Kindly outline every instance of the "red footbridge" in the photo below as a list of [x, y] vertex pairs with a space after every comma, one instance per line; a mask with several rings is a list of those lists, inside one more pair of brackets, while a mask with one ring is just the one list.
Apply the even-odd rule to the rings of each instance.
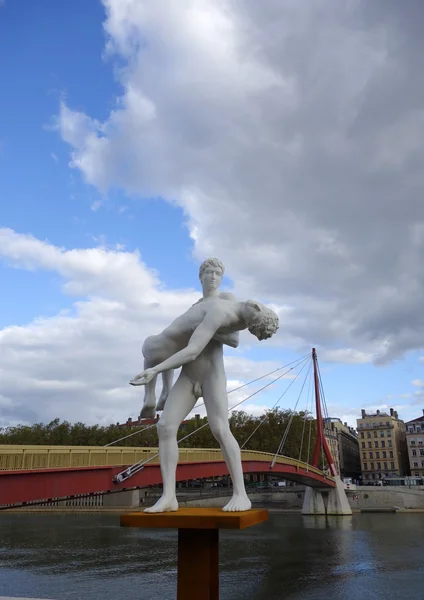
[[[160, 485], [162, 481], [157, 448], [113, 446], [99, 447], [65, 446], [46, 446], [0, 445], [0, 509], [67, 499], [77, 497], [103, 494]], [[312, 459], [309, 464], [283, 455], [282, 451], [286, 430], [276, 454], [247, 450], [241, 451], [244, 474], [270, 474], [324, 491], [335, 487], [336, 472], [333, 459], [324, 434], [320, 395], [321, 385], [315, 350], [313, 348], [309, 371], [314, 380], [317, 423], [317, 432]], [[200, 448], [180, 448], [179, 462], [176, 475], [177, 481], [199, 480], [228, 475], [228, 471], [220, 450]], [[304, 368], [307, 358], [300, 361]], [[328, 468], [318, 468], [326, 462]], [[281, 379], [285, 373], [276, 378]]]
[[[94, 447], [38, 446], [22, 446], [2, 445], [0, 449], [0, 507], [6, 508], [38, 502], [42, 503], [84, 495], [95, 495], [135, 488], [153, 486], [161, 484], [161, 476], [156, 448], [117, 447], [113, 448]], [[245, 473], [268, 473], [312, 487], [327, 488], [335, 487], [333, 477], [323, 474], [322, 470], [297, 460], [279, 455], [272, 466], [274, 455], [263, 452], [255, 452], [246, 450], [242, 452], [243, 469]], [[220, 450], [212, 449], [180, 449], [180, 456], [177, 471], [177, 481], [187, 481], [227, 475], [228, 472]], [[121, 482], [116, 482], [116, 477], [127, 467], [144, 460], [152, 460], [129, 479]]]

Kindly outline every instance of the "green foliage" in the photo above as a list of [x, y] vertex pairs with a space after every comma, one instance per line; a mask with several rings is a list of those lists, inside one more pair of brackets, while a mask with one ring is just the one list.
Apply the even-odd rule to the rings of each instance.
[[[294, 413], [289, 410], [274, 409], [256, 417], [241, 411], [233, 412], [229, 419], [231, 429], [239, 444], [246, 449], [275, 453], [290, 421], [291, 425], [285, 442], [280, 454], [299, 459], [299, 452], [302, 446], [301, 459], [307, 460], [309, 444], [311, 459], [316, 433], [316, 424], [310, 415], [302, 412]], [[89, 426], [79, 422], [73, 424], [56, 418], [48, 424], [38, 423], [30, 426], [22, 425], [0, 429], [0, 444], [35, 445], [103, 446], [134, 432], [134, 428], [115, 425], [103, 426], [95, 425]], [[132, 436], [116, 444], [120, 446], [156, 447], [158, 443], [156, 427], [144, 428], [140, 426], [140, 433]], [[217, 448], [218, 444], [207, 426], [181, 443], [180, 447], [193, 448], [198, 447]], [[184, 438], [206, 423], [206, 419], [193, 418], [183, 425], [179, 432], [179, 439]]]
[[[0, 444], [35, 445], [58, 445], [81, 446], [103, 446], [127, 435], [135, 432], [134, 428], [126, 427], [121, 427], [117, 425], [101, 426], [97, 425], [89, 426], [79, 422], [72, 424], [67, 421], [62, 422], [57, 418], [47, 424], [38, 423], [31, 426], [23, 425], [5, 428], [0, 428]], [[130, 437], [117, 444], [127, 446], [157, 446], [157, 439], [156, 428], [152, 427], [142, 433]]]

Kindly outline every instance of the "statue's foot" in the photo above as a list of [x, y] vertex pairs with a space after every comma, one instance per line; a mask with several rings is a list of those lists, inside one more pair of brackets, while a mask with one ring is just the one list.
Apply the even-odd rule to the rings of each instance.
[[229, 502], [224, 506], [222, 510], [228, 512], [236, 512], [247, 511], [251, 509], [251, 502], [245, 493], [240, 495], [234, 494]]
[[160, 411], [164, 409], [168, 396], [168, 391], [164, 392], [163, 390], [160, 395], [159, 399], [156, 406], [156, 410]]
[[143, 419], [150, 418], [148, 419], [155, 418], [156, 414], [156, 412], [155, 405], [148, 405], [144, 404], [142, 408], [140, 414], [140, 418]]
[[145, 509], [144, 512], [151, 513], [174, 512], [178, 510], [178, 502], [175, 496], [169, 498], [162, 496], [153, 506]]

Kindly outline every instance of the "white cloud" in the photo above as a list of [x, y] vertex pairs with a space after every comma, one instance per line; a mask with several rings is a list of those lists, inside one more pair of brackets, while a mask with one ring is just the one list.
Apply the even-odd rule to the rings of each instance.
[[[57, 416], [73, 421], [80, 420], [90, 423], [124, 422], [128, 416], [136, 417], [140, 409], [143, 390], [129, 386], [128, 382], [141, 368], [141, 344], [146, 337], [161, 330], [199, 298], [199, 292], [192, 290], [166, 290], [157, 274], [148, 269], [138, 254], [104, 247], [67, 250], [27, 235], [19, 234], [9, 229], [0, 229], [0, 257], [17, 268], [54, 271], [63, 277], [63, 293], [78, 297], [72, 309], [50, 318], [39, 317], [25, 326], [9, 326], [0, 331], [0, 377], [2, 384], [0, 424], [23, 422], [48, 421]], [[256, 362], [246, 359], [239, 353], [236, 357], [227, 356], [227, 369], [231, 384], [241, 380], [241, 385], [280, 366], [270, 361]], [[232, 395], [241, 400], [253, 392], [248, 387]]]
[[394, 1], [364, 0], [346, 4], [335, 0], [304, 2], [281, 1], [190, 0], [153, 2], [145, 0], [104, 0], [107, 16], [104, 25], [107, 37], [106, 56], [126, 65], [118, 70], [122, 93], [104, 123], [63, 103], [56, 123], [62, 137], [71, 147], [71, 166], [80, 170], [87, 182], [102, 190], [117, 186], [135, 196], [163, 196], [184, 208], [197, 258], [217, 253], [225, 262], [240, 296], [259, 295], [284, 308], [279, 340], [300, 351], [313, 345], [327, 348], [329, 360], [384, 363], [424, 344], [424, 320], [421, 308], [423, 293], [424, 218], [422, 213], [424, 140], [419, 134], [423, 120], [424, 85], [419, 58], [424, 50], [421, 30], [413, 25], [421, 20], [422, 7], [415, 3], [405, 7]]

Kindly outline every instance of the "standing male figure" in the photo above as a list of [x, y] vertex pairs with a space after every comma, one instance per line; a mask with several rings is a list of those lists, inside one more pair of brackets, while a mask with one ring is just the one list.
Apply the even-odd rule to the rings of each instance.
[[[223, 263], [217, 258], [207, 258], [201, 265], [199, 271], [199, 277], [202, 287], [203, 296], [195, 304], [208, 300], [219, 299], [235, 300], [235, 296], [231, 293], [227, 292], [220, 292], [219, 289], [225, 270]], [[157, 377], [153, 378], [146, 386], [143, 404], [140, 414], [140, 418], [154, 418], [157, 411], [163, 410], [173, 383], [174, 370], [170, 369], [162, 372], [162, 391], [156, 406], [156, 396], [155, 391], [156, 387]], [[148, 369], [157, 365], [157, 348], [154, 342], [154, 336], [151, 336], [145, 340], [142, 350], [144, 358], [144, 368]], [[222, 343], [230, 346], [236, 348], [239, 342], [239, 334], [237, 330], [233, 333], [216, 333], [214, 338]]]
[[259, 339], [270, 338], [278, 328], [278, 317], [273, 311], [254, 301], [238, 302], [232, 299], [211, 298], [197, 303], [158, 336], [152, 336], [151, 351], [156, 350], [156, 357], [164, 350], [166, 358], [137, 376], [131, 381], [131, 385], [146, 385], [162, 372], [182, 366], [180, 376], [171, 390], [162, 415], [158, 423], [159, 448], [163, 487], [163, 495], [153, 507], [148, 508], [145, 512], [159, 512], [176, 511], [178, 507], [175, 489], [178, 456], [177, 432], [181, 423], [193, 408], [199, 396], [203, 395], [211, 431], [219, 443], [233, 483], [233, 495], [229, 503], [224, 507], [223, 511], [246, 511], [252, 507], [245, 490], [239, 445], [230, 431], [228, 419], [228, 404], [222, 342], [218, 338], [232, 334], [246, 328]]

